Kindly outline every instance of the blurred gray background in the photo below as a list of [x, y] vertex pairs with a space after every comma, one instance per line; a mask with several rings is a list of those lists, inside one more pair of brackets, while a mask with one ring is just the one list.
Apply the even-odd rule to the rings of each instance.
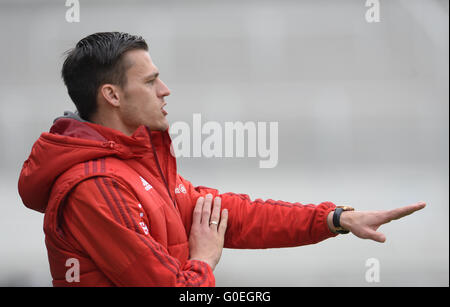
[[[172, 95], [166, 99], [169, 122], [182, 121], [192, 124], [192, 113], [201, 113], [203, 121], [253, 121], [277, 121], [279, 125], [279, 158], [277, 168], [261, 169], [257, 158], [179, 158], [179, 172], [194, 184], [214, 187], [223, 192], [247, 193], [250, 197], [316, 204], [325, 201], [354, 206], [359, 210], [391, 209], [424, 200], [428, 205], [424, 210], [379, 228], [388, 238], [384, 244], [359, 239], [350, 234], [327, 240], [315, 245], [293, 248], [258, 250], [225, 250], [215, 272], [217, 286], [449, 286], [449, 93], [449, 49], [448, 32], [449, 2], [445, 0], [381, 0], [380, 23], [367, 23], [365, 0], [251, 1], [80, 1], [80, 23], [67, 23], [65, 1], [4, 1], [0, 3], [1, 56], [0, 61], [0, 207], [0, 286], [50, 286], [51, 281], [42, 228], [43, 215], [25, 208], [17, 192], [17, 181], [22, 164], [40, 133], [49, 129], [53, 119], [66, 110], [75, 110], [59, 76], [64, 53], [85, 36], [98, 31], [123, 31], [144, 36], [150, 47], [150, 53]], [[371, 257], [380, 261], [380, 283], [369, 283], [365, 281], [366, 261]]]

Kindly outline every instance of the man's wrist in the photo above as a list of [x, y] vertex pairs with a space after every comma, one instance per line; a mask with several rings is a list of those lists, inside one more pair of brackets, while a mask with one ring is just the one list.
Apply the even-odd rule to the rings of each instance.
[[341, 213], [340, 220], [340, 225], [345, 229], [350, 231], [351, 228], [352, 218], [354, 211], [344, 211]]
[[333, 223], [333, 219], [334, 211], [330, 211], [328, 214], [327, 218], [327, 222], [329, 229], [331, 232], [336, 234], [337, 232], [335, 227]]
[[[346, 230], [350, 231], [351, 227], [352, 219], [352, 212], [355, 212], [353, 211], [343, 211], [340, 216], [339, 222], [340, 226]], [[334, 227], [333, 218], [335, 211], [330, 211], [328, 214], [327, 219], [327, 223], [329, 228], [331, 232], [336, 233], [338, 233], [335, 226]]]

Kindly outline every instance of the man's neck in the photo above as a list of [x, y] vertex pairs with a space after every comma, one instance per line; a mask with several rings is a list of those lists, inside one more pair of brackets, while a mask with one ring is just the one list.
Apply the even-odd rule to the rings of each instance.
[[132, 136], [136, 129], [132, 129], [129, 127], [123, 124], [123, 123], [116, 115], [112, 114], [107, 116], [96, 113], [95, 115], [91, 116], [90, 121], [90, 122], [110, 128], [121, 132], [128, 136]]

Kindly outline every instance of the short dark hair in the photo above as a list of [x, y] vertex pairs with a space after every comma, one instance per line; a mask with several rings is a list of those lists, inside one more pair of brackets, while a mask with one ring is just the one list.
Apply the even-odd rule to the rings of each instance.
[[130, 65], [123, 60], [123, 56], [125, 52], [136, 49], [142, 49], [148, 51], [148, 46], [143, 37], [120, 32], [100, 32], [88, 36], [82, 39], [77, 43], [76, 47], [66, 52], [67, 56], [63, 65], [61, 74], [68, 91], [68, 93], [75, 105], [81, 118], [88, 120], [97, 110], [97, 102], [96, 100], [98, 88], [102, 85], [108, 83], [114, 84], [123, 87], [127, 83], [126, 72]]

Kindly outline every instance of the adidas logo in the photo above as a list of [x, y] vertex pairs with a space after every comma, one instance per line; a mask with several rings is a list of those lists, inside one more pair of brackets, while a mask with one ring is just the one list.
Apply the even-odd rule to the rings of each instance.
[[140, 176], [140, 178], [144, 187], [146, 191], [149, 191], [152, 187], [145, 179]]

